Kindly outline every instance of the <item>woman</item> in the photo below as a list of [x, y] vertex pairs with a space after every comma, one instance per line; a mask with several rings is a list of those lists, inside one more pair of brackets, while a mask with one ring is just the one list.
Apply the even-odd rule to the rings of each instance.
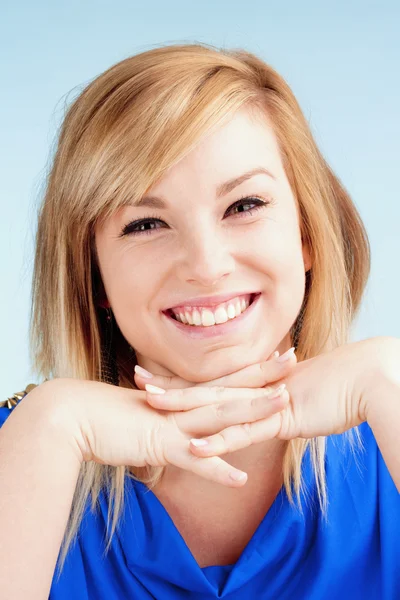
[[308, 598], [394, 598], [400, 595], [398, 547], [400, 470], [397, 459], [400, 416], [400, 341], [386, 336], [348, 344], [349, 328], [359, 307], [369, 272], [369, 248], [366, 232], [351, 199], [318, 150], [307, 123], [287, 83], [269, 66], [247, 51], [222, 51], [203, 44], [160, 47], [121, 61], [91, 82], [73, 103], [65, 117], [39, 217], [33, 283], [31, 342], [33, 364], [45, 381], [2, 412], [0, 487], [1, 491], [2, 589], [5, 597], [60, 600], [66, 598]]

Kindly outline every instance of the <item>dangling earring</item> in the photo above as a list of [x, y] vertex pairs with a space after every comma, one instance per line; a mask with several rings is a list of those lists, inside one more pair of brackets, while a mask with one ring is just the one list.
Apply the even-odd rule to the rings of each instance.
[[306, 273], [305, 292], [302, 305], [300, 311], [292, 329], [292, 344], [295, 348], [297, 350], [299, 343], [300, 336], [303, 325], [304, 317], [308, 300], [309, 292], [311, 285], [311, 280], [312, 272], [310, 268]]
[[116, 357], [115, 345], [113, 342], [113, 316], [111, 308], [107, 307], [104, 312], [105, 316], [103, 327], [105, 341], [101, 348], [101, 359], [102, 363], [101, 368], [102, 373], [101, 380], [112, 385], [119, 386], [119, 375]]
[[303, 305], [298, 316], [296, 321], [293, 327], [292, 338], [292, 344], [295, 348], [295, 350], [297, 350], [299, 342], [300, 335], [303, 324], [305, 311], [305, 304], [303, 304]]

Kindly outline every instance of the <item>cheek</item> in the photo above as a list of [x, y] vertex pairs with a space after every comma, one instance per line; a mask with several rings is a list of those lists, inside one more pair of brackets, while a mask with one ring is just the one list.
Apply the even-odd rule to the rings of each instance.
[[154, 335], [149, 336], [149, 330], [154, 331], [154, 327], [158, 325], [158, 313], [160, 298], [160, 291], [165, 287], [169, 272], [168, 267], [169, 262], [165, 257], [165, 252], [162, 258], [159, 254], [152, 256], [149, 250], [143, 253], [142, 260], [139, 251], [124, 252], [124, 255], [119, 257], [111, 277], [113, 281], [111, 302], [115, 308], [114, 312], [119, 326], [124, 336], [133, 347], [143, 349], [143, 342], [147, 347]]
[[104, 272], [108, 298], [113, 306], [116, 317], [120, 316], [125, 322], [127, 314], [130, 321], [134, 320], [136, 315], [140, 309], [149, 305], [149, 300], [151, 297], [152, 290], [156, 284], [156, 275], [151, 268], [152, 278], [149, 277], [150, 270], [148, 264], [144, 265], [132, 252], [127, 251], [121, 254], [108, 264]]
[[289, 319], [294, 319], [300, 309], [304, 295], [305, 273], [301, 243], [301, 239], [297, 231], [275, 231], [271, 228], [268, 233], [261, 236], [254, 237], [249, 256], [252, 262], [253, 268], [265, 275], [265, 290], [270, 308], [282, 314], [286, 314]]
[[288, 323], [292, 324], [296, 318], [300, 310], [303, 301], [305, 289], [305, 273], [303, 259], [301, 251], [293, 249], [290, 253], [288, 250], [276, 272], [276, 282], [274, 300], [276, 312]]
[[279, 278], [291, 277], [300, 270], [304, 270], [302, 253], [301, 240], [299, 233], [291, 227], [266, 226], [259, 229], [251, 238], [251, 243], [247, 242], [248, 254], [249, 258], [274, 279]]

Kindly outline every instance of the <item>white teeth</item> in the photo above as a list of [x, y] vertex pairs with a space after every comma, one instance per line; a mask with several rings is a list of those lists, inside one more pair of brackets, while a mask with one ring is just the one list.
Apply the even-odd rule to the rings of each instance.
[[186, 310], [175, 312], [173, 311], [176, 318], [180, 322], [194, 326], [211, 326], [217, 324], [221, 324], [237, 317], [246, 310], [250, 303], [250, 296], [244, 297], [234, 299], [219, 306], [214, 310], [203, 308], [193, 308], [193, 310], [186, 306]]
[[198, 326], [202, 325], [202, 319], [199, 311], [195, 309], [194, 309], [192, 314], [193, 324], [197, 326]]
[[224, 307], [219, 307], [215, 312], [215, 322], [216, 324], [220, 324], [228, 321], [228, 316], [227, 312]]
[[239, 299], [237, 299], [235, 303], [236, 316], [239, 316], [241, 313], [241, 303]]
[[216, 321], [215, 322], [214, 314], [210, 311], [211, 310], [203, 309], [201, 313], [201, 317], [202, 325], [205, 326], [210, 326], [215, 325]]
[[236, 314], [236, 312], [234, 304], [230, 303], [229, 302], [228, 307], [227, 314], [229, 319], [231, 319], [235, 318]]

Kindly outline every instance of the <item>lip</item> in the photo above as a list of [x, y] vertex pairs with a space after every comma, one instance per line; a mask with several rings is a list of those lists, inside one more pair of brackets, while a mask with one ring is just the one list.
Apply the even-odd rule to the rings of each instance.
[[257, 293], [252, 302], [246, 310], [237, 317], [224, 323], [211, 326], [194, 326], [186, 325], [176, 320], [165, 312], [162, 312], [163, 317], [173, 326], [179, 331], [188, 336], [194, 339], [206, 339], [211, 337], [220, 336], [235, 332], [238, 329], [242, 329], [242, 326], [246, 323], [250, 327], [250, 319], [253, 314], [254, 317], [255, 310], [259, 303], [262, 293]]
[[217, 295], [210, 297], [201, 297], [184, 300], [174, 305], [164, 309], [161, 311], [164, 313], [169, 310], [188, 306], [189, 307], [212, 306], [217, 306], [233, 298], [240, 297], [246, 295], [252, 295], [259, 294], [260, 292], [252, 290], [250, 291], [242, 291]]

